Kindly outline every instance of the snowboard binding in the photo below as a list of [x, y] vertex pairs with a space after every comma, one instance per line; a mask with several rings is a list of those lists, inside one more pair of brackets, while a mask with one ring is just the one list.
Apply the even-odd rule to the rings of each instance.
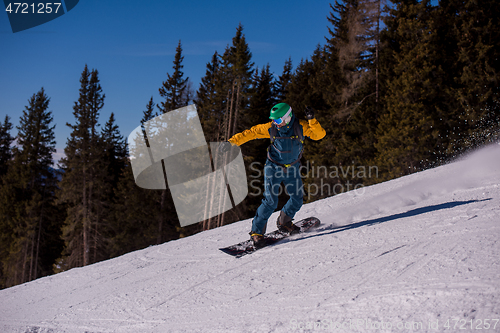
[[292, 223], [292, 218], [291, 218], [282, 211], [281, 211], [276, 223], [277, 223], [277, 227], [280, 232], [291, 235], [292, 234], [297, 233], [301, 230], [300, 229], [299, 227]]

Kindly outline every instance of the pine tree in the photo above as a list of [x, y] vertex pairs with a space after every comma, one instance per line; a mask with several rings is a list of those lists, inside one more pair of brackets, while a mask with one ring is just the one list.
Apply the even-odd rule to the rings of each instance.
[[500, 10], [496, 1], [488, 0], [479, 2], [468, 0], [449, 0], [442, 3], [442, 17], [448, 17], [452, 28], [452, 39], [456, 44], [456, 57], [453, 70], [455, 74], [455, 95], [460, 104], [459, 125], [462, 136], [454, 149], [460, 150], [480, 145], [489, 140], [495, 140], [500, 134], [500, 26], [497, 21]]
[[155, 112], [154, 111], [154, 104], [153, 97], [151, 97], [146, 107], [146, 109], [147, 110], [143, 111], [143, 117], [141, 120], [141, 124], [144, 125], [144, 123], [159, 115]]
[[[118, 178], [125, 166], [125, 162], [127, 154], [126, 144], [125, 140], [119, 131], [118, 125], [116, 125], [114, 113], [111, 113], [109, 120], [106, 123], [102, 131], [101, 135], [104, 147], [104, 161], [106, 161], [107, 166], [107, 170], [106, 174], [108, 175], [110, 184], [112, 189], [116, 188], [118, 182]], [[153, 103], [151, 98], [149, 105], [150, 109], [153, 110]]]
[[[179, 41], [173, 63], [173, 67], [174, 71], [172, 75], [167, 72], [167, 79], [159, 89], [160, 94], [165, 100], [161, 102], [157, 106], [161, 113], [164, 114], [168, 112], [188, 105], [191, 94], [189, 90], [188, 79], [184, 77], [182, 61], [183, 61], [181, 42]], [[178, 226], [179, 222], [177, 216], [173, 213], [175, 209], [172, 197], [168, 189], [159, 191], [159, 197], [157, 210], [157, 244], [173, 239], [177, 239], [182, 229]], [[183, 121], [177, 118], [175, 123], [168, 124], [170, 130], [175, 131], [186, 127], [187, 117]], [[147, 138], [152, 140], [151, 136], [155, 133], [148, 133]]]
[[[69, 267], [86, 266], [96, 259], [96, 249], [102, 246], [98, 233], [102, 220], [103, 202], [99, 192], [105, 181], [102, 168], [103, 148], [102, 140], [97, 128], [98, 124], [99, 113], [103, 106], [105, 96], [100, 85], [97, 69], [89, 72], [87, 65], [81, 75], [80, 97], [73, 107], [76, 124], [66, 124], [73, 130], [65, 148], [65, 157], [60, 161], [63, 171], [63, 177], [60, 185], [59, 198], [59, 203], [67, 206], [67, 216], [63, 233], [66, 244], [64, 266]], [[95, 249], [92, 257], [91, 248]]]
[[416, 4], [401, 2], [393, 13], [396, 24], [391, 25], [393, 37], [397, 42], [398, 52], [394, 52], [394, 76], [390, 78], [387, 87], [386, 101], [388, 113], [382, 117], [377, 131], [377, 137], [378, 163], [382, 168], [384, 179], [401, 176], [410, 173], [421, 170], [432, 165], [444, 155], [442, 148], [445, 144], [439, 134], [445, 132], [449, 122], [449, 116], [443, 101], [444, 94], [443, 85], [443, 72], [439, 64], [439, 46], [435, 42], [436, 34], [433, 28], [433, 21], [434, 9], [427, 0]]
[[[338, 140], [335, 144], [337, 152], [336, 159], [340, 165], [358, 165], [367, 166], [372, 164], [376, 154], [374, 146], [376, 129], [382, 112], [379, 55], [380, 38], [379, 23], [382, 17], [380, 9], [380, 0], [365, 0], [361, 1], [345, 1], [343, 6], [331, 7], [339, 16], [340, 20], [333, 20], [334, 16], [332, 12], [329, 22], [333, 24], [334, 31], [330, 30], [331, 39], [327, 40], [329, 53], [326, 67], [334, 74], [330, 77], [341, 77], [338, 85], [333, 84], [329, 85], [339, 94], [331, 107], [338, 110], [335, 114], [338, 122], [337, 126], [343, 130], [331, 129], [337, 133]], [[356, 179], [357, 184], [373, 182], [377, 179]], [[348, 179], [339, 176], [339, 181], [346, 187]]]
[[173, 68], [175, 72], [171, 75], [167, 72], [167, 80], [163, 82], [162, 86], [159, 89], [160, 96], [166, 99], [158, 105], [158, 107], [162, 113], [177, 109], [184, 106], [188, 105], [190, 98], [190, 94], [188, 83], [189, 78], [184, 78], [184, 73], [182, 72], [184, 56], [182, 56], [182, 50], [181, 41], [179, 41], [176, 51]]
[[7, 173], [2, 180], [2, 187], [0, 191], [0, 229], [1, 237], [0, 256], [2, 260], [2, 286], [10, 286], [32, 280], [52, 272], [52, 266], [61, 248], [57, 224], [58, 212], [54, 205], [54, 193], [56, 186], [56, 178], [52, 167], [52, 155], [55, 151], [55, 145], [54, 126], [50, 126], [53, 119], [50, 111], [48, 111], [49, 100], [43, 88], [29, 99], [29, 104], [23, 112], [18, 128], [17, 144], [13, 151], [13, 158], [12, 163]]
[[277, 102], [278, 101], [284, 101], [287, 97], [289, 92], [288, 89], [290, 83], [292, 79], [292, 71], [293, 69], [291, 56], [285, 63], [282, 74], [278, 79], [276, 83], [275, 93]]
[[236, 30], [236, 34], [232, 41], [232, 45], [227, 49], [223, 56], [223, 61], [225, 66], [226, 78], [228, 85], [227, 89], [228, 93], [228, 108], [226, 112], [226, 133], [227, 138], [244, 129], [244, 125], [239, 120], [246, 118], [246, 112], [253, 112], [248, 109], [250, 94], [252, 73], [254, 72], [251, 52], [245, 37], [242, 24], [240, 23]]
[[325, 37], [326, 41], [325, 50], [325, 68], [323, 89], [325, 89], [325, 99], [330, 107], [333, 109], [340, 110], [343, 105], [341, 98], [342, 90], [348, 83], [344, 75], [343, 70], [340, 64], [340, 49], [339, 44], [346, 44], [348, 41], [347, 36], [348, 28], [346, 20], [346, 14], [347, 10], [343, 3], [335, 2], [334, 6], [330, 4], [331, 11], [329, 17], [327, 17], [328, 22], [332, 25], [332, 27], [328, 27], [329, 37]]
[[205, 135], [207, 142], [218, 142], [221, 135], [222, 119], [224, 114], [223, 111], [225, 109], [226, 99], [225, 82], [222, 76], [222, 72], [220, 60], [220, 57], [216, 51], [207, 65], [205, 75], [201, 80], [200, 86], [196, 94], [196, 99], [195, 101], [200, 119]]
[[332, 28], [328, 27], [330, 38], [327, 38], [327, 68], [330, 79], [329, 91], [337, 93], [329, 96], [328, 101], [333, 106], [340, 104], [340, 115], [350, 115], [360, 103], [364, 101], [368, 96], [375, 96], [376, 92], [370, 92], [366, 95], [360, 94], [373, 77], [372, 72], [375, 55], [374, 49], [371, 45], [378, 36], [374, 28], [379, 18], [375, 14], [378, 3], [368, 0], [345, 0], [341, 2], [336, 1], [334, 5], [330, 5], [332, 11], [327, 19], [332, 24]]
[[249, 81], [254, 71], [253, 69], [254, 63], [250, 61], [252, 58], [252, 54], [246, 41], [246, 37], [243, 33], [243, 25], [240, 23], [236, 30], [236, 34], [232, 41], [232, 45], [229, 50], [229, 59], [234, 77], [242, 81], [242, 86], [245, 87], [249, 85]]
[[94, 262], [109, 258], [112, 254], [112, 244], [114, 235], [113, 228], [115, 215], [113, 211], [117, 199], [116, 195], [116, 191], [120, 177], [126, 165], [126, 159], [127, 155], [126, 144], [119, 131], [118, 127], [115, 123], [114, 113], [111, 113], [110, 117], [101, 132], [100, 137], [100, 144], [102, 147], [102, 153], [98, 169], [99, 173], [96, 176], [96, 183], [101, 185], [93, 191], [96, 203], [95, 208], [97, 217], [92, 230], [93, 233], [92, 260]]

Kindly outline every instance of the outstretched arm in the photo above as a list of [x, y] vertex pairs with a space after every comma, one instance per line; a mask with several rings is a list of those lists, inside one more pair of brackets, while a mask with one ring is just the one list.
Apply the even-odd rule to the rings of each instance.
[[270, 126], [271, 128], [272, 122], [256, 125], [247, 130], [240, 133], [236, 134], [228, 140], [231, 144], [239, 146], [251, 140], [255, 139], [270, 138], [269, 131]]
[[300, 120], [300, 122], [303, 128], [303, 134], [313, 140], [319, 140], [325, 137], [326, 133], [326, 132], [322, 127], [318, 121], [314, 118], [315, 119], [305, 120]]

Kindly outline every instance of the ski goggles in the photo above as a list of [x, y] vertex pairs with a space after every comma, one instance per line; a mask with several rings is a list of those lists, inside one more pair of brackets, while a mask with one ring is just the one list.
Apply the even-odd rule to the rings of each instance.
[[286, 114], [280, 118], [272, 120], [277, 125], [282, 125], [290, 123], [291, 117], [292, 108], [290, 106], [290, 108]]

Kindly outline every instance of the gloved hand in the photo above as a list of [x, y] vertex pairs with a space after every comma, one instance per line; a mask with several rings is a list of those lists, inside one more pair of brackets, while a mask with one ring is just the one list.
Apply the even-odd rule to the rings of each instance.
[[314, 119], [315, 115], [315, 111], [312, 107], [308, 106], [306, 106], [305, 111], [306, 118], [309, 120]]
[[224, 153], [228, 152], [231, 148], [232, 144], [230, 142], [226, 141], [220, 143], [218, 149], [220, 153]]

